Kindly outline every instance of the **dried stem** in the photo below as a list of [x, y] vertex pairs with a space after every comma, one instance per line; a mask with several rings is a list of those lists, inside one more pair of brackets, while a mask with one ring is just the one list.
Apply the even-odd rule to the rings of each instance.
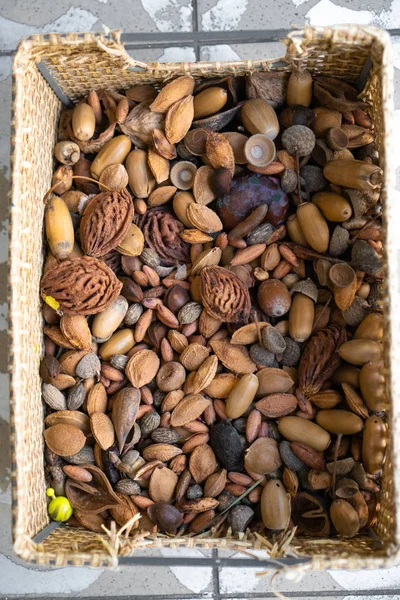
[[296, 166], [297, 184], [298, 204], [299, 205], [303, 203], [302, 195], [301, 192], [300, 171], [300, 157], [298, 149], [296, 152]]
[[[63, 178], [51, 186], [51, 187], [46, 193], [44, 197], [44, 202], [46, 203], [51, 193], [56, 189], [58, 185], [65, 182]], [[75, 179], [82, 179], [93, 182], [99, 185], [99, 181], [87, 176], [79, 176], [75, 175], [70, 178]], [[113, 190], [104, 184], [101, 184], [106, 190], [110, 192]]]
[[335, 497], [335, 491], [336, 477], [337, 465], [338, 455], [339, 449], [343, 434], [338, 434], [337, 439], [335, 445], [333, 462], [334, 462], [333, 468], [332, 481], [331, 493], [333, 498]]
[[256, 326], [258, 338], [260, 346], [262, 346], [263, 348], [262, 335], [261, 330], [259, 322], [256, 311], [254, 311], [253, 314], [253, 319]]

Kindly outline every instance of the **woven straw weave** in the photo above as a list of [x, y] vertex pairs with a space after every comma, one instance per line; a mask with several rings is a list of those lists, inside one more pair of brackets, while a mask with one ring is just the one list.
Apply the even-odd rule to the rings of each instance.
[[[224, 63], [138, 63], [131, 59], [119, 41], [119, 32], [112, 32], [109, 36], [91, 33], [59, 35], [55, 34], [30, 36], [21, 42], [14, 61], [13, 101], [12, 178], [10, 252], [10, 287], [11, 345], [10, 351], [13, 527], [15, 550], [24, 559], [38, 564], [108, 566], [115, 565], [116, 558], [104, 545], [96, 534], [85, 530], [59, 527], [37, 546], [32, 540], [48, 523], [43, 462], [43, 416], [38, 369], [43, 350], [39, 295], [39, 285], [43, 260], [42, 245], [43, 195], [50, 186], [53, 166], [52, 149], [56, 136], [56, 123], [62, 104], [37, 70], [37, 63], [43, 62], [64, 93], [74, 101], [94, 89], [124, 89], [138, 82], [157, 83], [189, 71], [196, 77], [214, 77], [232, 73], [244, 75], [253, 70], [289, 70], [293, 64], [299, 64], [313, 72], [354, 81], [360, 76], [366, 60], [370, 59], [372, 65], [363, 94], [371, 103], [384, 177], [382, 195], [385, 217], [385, 266], [387, 275], [384, 293], [385, 334], [385, 363], [390, 430], [388, 455], [384, 471], [380, 513], [376, 527], [376, 537], [360, 536], [354, 539], [294, 539], [289, 551], [311, 558], [305, 569], [374, 567], [395, 563], [398, 554], [400, 513], [398, 456], [400, 391], [398, 382], [391, 374], [400, 372], [399, 363], [400, 335], [398, 302], [399, 278], [394, 226], [393, 177], [394, 171], [391, 154], [392, 73], [389, 36], [385, 33], [372, 27], [347, 26], [335, 28], [310, 28], [288, 35], [286, 58], [279, 61], [243, 61]], [[239, 550], [263, 547], [261, 540], [240, 534], [240, 539], [233, 537], [224, 539], [205, 537], [175, 539], [164, 536], [122, 541], [119, 548], [119, 556], [131, 555], [135, 548], [188, 547], [219, 548]]]

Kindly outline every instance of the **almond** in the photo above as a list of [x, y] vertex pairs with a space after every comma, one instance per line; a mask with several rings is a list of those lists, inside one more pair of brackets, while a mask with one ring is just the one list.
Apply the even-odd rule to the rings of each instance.
[[148, 153], [148, 162], [150, 169], [156, 180], [157, 184], [159, 184], [165, 181], [169, 178], [170, 164], [168, 160], [161, 156], [157, 151], [152, 148], [149, 148]]
[[208, 497], [216, 497], [220, 495], [224, 489], [227, 479], [227, 469], [221, 469], [215, 473], [210, 475], [207, 479], [204, 486], [204, 495]]
[[171, 424], [173, 427], [182, 426], [198, 418], [202, 414], [209, 404], [209, 400], [200, 394], [191, 394], [184, 397], [174, 409], [171, 416]]
[[167, 393], [163, 401], [161, 408], [161, 412], [163, 413], [167, 412], [171, 412], [179, 403], [185, 395], [182, 390], [175, 390]]
[[175, 186], [170, 186], [167, 185], [156, 188], [154, 191], [152, 191], [148, 199], [148, 206], [151, 207], [160, 206], [170, 201], [176, 193], [177, 189]]
[[[256, 323], [250, 323], [245, 325], [234, 331], [231, 337], [231, 344], [238, 344], [245, 345], [257, 343], [259, 340], [258, 336], [258, 332]], [[265, 327], [270, 327], [270, 324], [265, 322], [259, 322], [258, 325], [260, 331]]]
[[90, 350], [92, 341], [92, 337], [86, 318], [81, 315], [65, 315], [61, 317], [60, 326], [61, 331], [67, 340], [75, 347], [82, 350]]
[[281, 369], [266, 367], [257, 372], [257, 376], [259, 380], [259, 388], [257, 392], [257, 397], [278, 393], [285, 393], [289, 391], [295, 383], [288, 373]]
[[248, 264], [263, 254], [266, 248], [266, 244], [255, 244], [243, 249], [238, 250], [233, 258], [230, 263], [231, 266], [242, 265]]
[[339, 391], [333, 390], [324, 390], [315, 394], [310, 397], [310, 401], [314, 404], [321, 409], [329, 409], [333, 408], [343, 400], [342, 396]]
[[294, 395], [285, 393], [276, 393], [267, 396], [258, 401], [255, 405], [255, 408], [261, 412], [265, 416], [271, 418], [277, 418], [285, 416], [293, 412], [297, 407], [297, 399]]
[[195, 175], [193, 187], [193, 194], [195, 198], [197, 203], [202, 205], [206, 205], [212, 202], [216, 197], [214, 192], [211, 186], [211, 178], [214, 172], [214, 170], [209, 165], [205, 165], [200, 167], [197, 171]]
[[360, 395], [356, 391], [350, 384], [346, 383], [342, 383], [342, 388], [345, 395], [346, 401], [351, 411], [353, 412], [363, 419], [367, 419], [369, 415], [368, 409]]
[[154, 502], [164, 502], [169, 504], [172, 503], [176, 486], [178, 482], [178, 477], [173, 471], [165, 467], [154, 469], [150, 478], [149, 487], [149, 495]]
[[195, 204], [190, 204], [187, 209], [187, 218], [194, 227], [206, 233], [215, 233], [220, 231], [223, 229], [223, 225], [220, 219], [216, 213], [205, 205]]
[[209, 351], [206, 347], [201, 345], [197, 343], [191, 343], [183, 350], [181, 354], [179, 359], [182, 365], [189, 371], [195, 371], [199, 369], [203, 362], [207, 359], [209, 355]]
[[130, 358], [126, 366], [125, 371], [126, 375], [133, 386], [133, 387], [138, 388], [148, 384], [156, 375], [160, 365], [160, 360], [156, 353], [151, 350], [144, 349], [137, 352]]
[[221, 249], [217, 247], [213, 247], [213, 248], [203, 251], [197, 258], [193, 263], [191, 273], [192, 276], [199, 274], [204, 267], [209, 266], [217, 266], [221, 260], [222, 254]]
[[90, 417], [90, 424], [93, 435], [95, 438], [96, 442], [100, 445], [103, 450], [107, 450], [114, 444], [115, 438], [114, 426], [110, 418], [105, 414], [101, 412], [94, 412]]
[[53, 453], [59, 456], [68, 456], [76, 454], [82, 449], [85, 444], [86, 439], [84, 433], [77, 427], [67, 424], [56, 424], [44, 431], [44, 436], [46, 444]]
[[143, 457], [145, 461], [159, 460], [163, 462], [167, 462], [176, 456], [182, 454], [182, 450], [175, 446], [169, 444], [161, 443], [157, 443], [146, 447], [143, 451]]
[[59, 424], [67, 425], [71, 425], [78, 428], [87, 436], [90, 432], [90, 421], [88, 416], [82, 412], [73, 410], [60, 410], [48, 415], [45, 419], [45, 425], [49, 427]]
[[105, 413], [107, 408], [108, 398], [106, 390], [103, 384], [99, 382], [92, 387], [88, 394], [87, 398], [86, 409], [89, 416], [94, 413]]
[[215, 169], [222, 167], [228, 168], [231, 171], [232, 175], [234, 174], [235, 164], [233, 149], [224, 135], [213, 131], [210, 131], [207, 137], [206, 146], [206, 156], [211, 166]]
[[211, 340], [210, 344], [215, 354], [225, 367], [235, 373], [239, 374], [252, 373], [257, 370], [257, 366], [251, 359], [245, 346], [231, 344], [228, 340]]
[[[182, 452], [186, 454], [192, 452], [196, 448], [205, 444], [209, 441], [209, 433], [195, 433], [183, 444], [182, 448]], [[204, 428], [204, 424], [197, 421], [193, 421], [193, 425], [199, 423]], [[190, 423], [185, 426], [186, 429], [189, 429]]]
[[292, 442], [291, 445], [291, 449], [295, 455], [309, 467], [315, 470], [321, 471], [325, 471], [326, 467], [322, 452], [319, 452], [307, 445], [303, 443], [299, 442]]
[[219, 502], [213, 498], [206, 497], [193, 500], [187, 500], [181, 504], [180, 508], [184, 513], [192, 512], [199, 513], [211, 510], [215, 508], [219, 505]]
[[178, 235], [186, 242], [190, 244], [201, 244], [209, 242], [213, 242], [213, 238], [205, 233], [197, 229], [186, 229]]
[[150, 106], [150, 109], [154, 112], [166, 113], [168, 110], [174, 103], [188, 95], [192, 94], [194, 89], [195, 81], [191, 75], [184, 75], [170, 82], [162, 88], [155, 99]]
[[55, 325], [44, 325], [43, 330], [44, 334], [50, 338], [57, 346], [71, 350], [75, 350], [76, 348], [64, 335], [61, 331], [59, 327]]
[[277, 442], [271, 438], [263, 437], [258, 439], [250, 446], [245, 455], [245, 467], [248, 472], [253, 472], [258, 473], [261, 475], [266, 475], [275, 471], [280, 467], [282, 463]]
[[209, 445], [203, 443], [203, 445], [196, 447], [190, 455], [189, 464], [189, 470], [196, 483], [201, 483], [207, 479], [217, 468], [217, 464], [215, 454]]
[[221, 374], [217, 374], [214, 378], [212, 382], [203, 390], [206, 394], [212, 398], [227, 398], [235, 385], [239, 380], [236, 376], [231, 373], [225, 373]]
[[218, 366], [218, 358], [215, 356], [210, 356], [204, 360], [195, 375], [193, 382], [193, 393], [196, 394], [200, 392], [211, 383], [215, 376]]
[[187, 96], [174, 103], [168, 110], [165, 122], [165, 133], [168, 140], [172, 145], [181, 141], [189, 130], [193, 120], [194, 115], [193, 96]]

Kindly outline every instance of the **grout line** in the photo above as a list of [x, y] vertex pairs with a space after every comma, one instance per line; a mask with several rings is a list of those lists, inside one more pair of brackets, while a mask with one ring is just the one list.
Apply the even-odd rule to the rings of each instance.
[[212, 549], [212, 557], [214, 561], [214, 564], [212, 568], [213, 591], [213, 600], [220, 600], [220, 596], [219, 573], [219, 565], [220, 561], [218, 551], [217, 549]]
[[[192, 0], [192, 26], [193, 32], [198, 32], [199, 22], [198, 5], [198, 1], [196, 0]], [[197, 41], [194, 46], [196, 61], [199, 62], [200, 60], [200, 47]]]

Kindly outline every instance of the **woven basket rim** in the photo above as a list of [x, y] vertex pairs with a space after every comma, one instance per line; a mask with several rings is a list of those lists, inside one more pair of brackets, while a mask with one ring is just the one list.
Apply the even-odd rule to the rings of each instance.
[[[83, 44], [92, 44], [102, 49], [118, 60], [118, 68], [147, 67], [148, 71], [167, 76], [179, 71], [194, 72], [195, 75], [207, 74], [211, 71], [225, 67], [232, 67], [241, 72], [247, 72], [260, 68], [266, 69], [285, 58], [262, 60], [244, 60], [225, 62], [165, 63], [154, 62], [141, 63], [130, 58], [120, 42], [120, 33], [117, 29], [108, 35], [98, 32], [36, 34], [23, 38], [19, 44], [13, 62], [14, 86], [18, 85], [19, 76], [24, 69], [41, 60], [41, 54], [34, 51], [48, 49], [52, 46], [62, 46], [66, 48], [78, 48]], [[303, 29], [290, 32], [284, 42], [300, 59], [303, 49], [302, 42], [318, 37], [336, 43], [354, 45], [363, 40], [365, 45], [377, 42], [385, 48], [386, 58], [384, 87], [388, 92], [385, 107], [392, 111], [392, 97], [390, 51], [390, 36], [386, 31], [372, 26], [340, 25], [332, 27], [315, 27], [307, 26]], [[347, 559], [322, 555], [313, 557], [304, 569], [345, 568], [357, 569], [366, 566], [370, 568], [394, 565], [400, 558], [400, 549], [397, 524], [395, 542], [386, 548], [386, 556], [358, 556]], [[39, 551], [29, 537], [19, 532], [15, 540], [15, 551], [26, 560], [46, 565], [57, 560], [57, 555]], [[385, 122], [386, 169], [384, 173], [386, 194], [390, 195], [393, 189], [393, 163], [390, 151], [390, 124]], [[110, 556], [105, 553], [91, 556], [77, 553], [69, 555], [69, 561], [92, 560], [90, 566], [105, 566], [101, 563], [113, 564]], [[14, 179], [18, 157], [18, 149], [16, 144], [13, 151], [13, 184], [11, 198], [18, 191]], [[11, 374], [10, 403], [14, 405], [13, 364], [11, 351], [10, 356], [9, 370]], [[393, 455], [394, 485], [398, 487], [400, 475], [397, 468], [398, 452]], [[15, 110], [13, 120], [13, 135], [21, 124], [19, 114]], [[10, 274], [14, 263], [18, 263], [18, 257], [11, 257], [9, 267]], [[13, 323], [10, 321], [10, 344], [13, 349]], [[392, 434], [394, 449], [398, 451], [394, 429]], [[17, 488], [13, 485], [13, 499], [17, 502]], [[399, 508], [397, 503], [393, 510], [398, 514]], [[391, 314], [394, 309], [392, 296]], [[232, 539], [232, 550], [236, 542]], [[13, 460], [15, 457], [15, 448], [13, 448]], [[13, 234], [12, 228], [10, 232], [10, 240]], [[13, 417], [10, 423], [14, 426]]]

